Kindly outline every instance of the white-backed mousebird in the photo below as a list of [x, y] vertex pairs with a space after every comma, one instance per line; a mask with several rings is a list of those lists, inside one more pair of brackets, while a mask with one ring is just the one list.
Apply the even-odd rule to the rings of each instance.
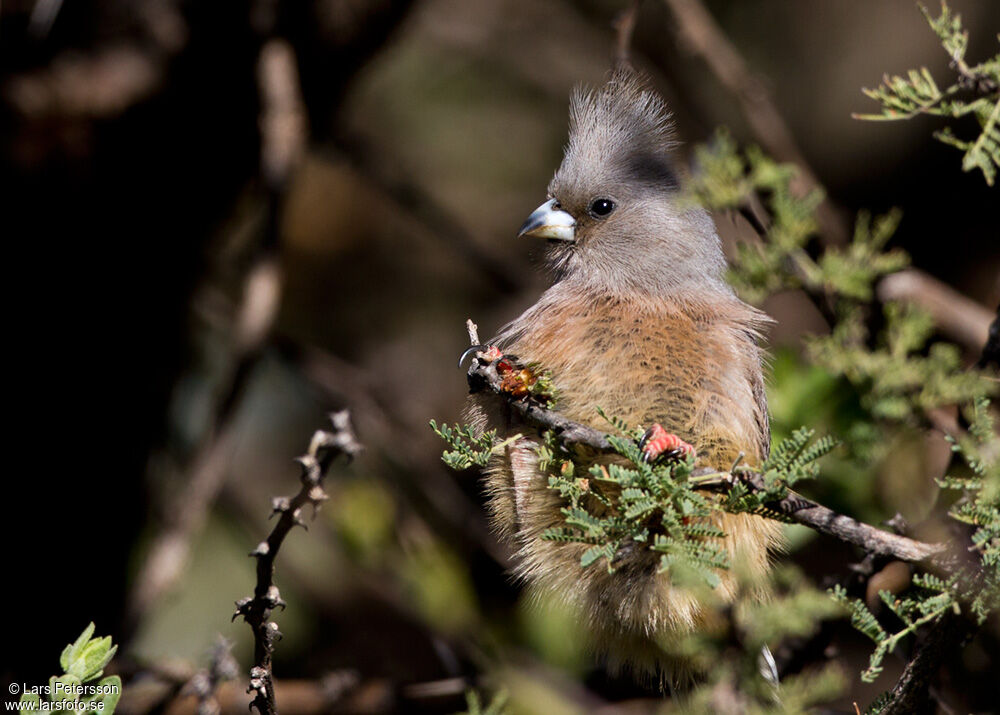
[[[599, 90], [577, 90], [571, 101], [569, 138], [564, 158], [548, 189], [548, 199], [524, 222], [520, 236], [549, 239], [548, 262], [555, 281], [530, 308], [504, 328], [492, 344], [548, 371], [558, 392], [557, 410], [571, 419], [600, 428], [607, 426], [597, 412], [599, 407], [633, 425], [659, 425], [658, 441], [694, 450], [698, 465], [728, 470], [742, 452], [748, 465], [760, 464], [769, 452], [769, 427], [758, 336], [768, 317], [740, 300], [724, 279], [725, 261], [713, 222], [705, 211], [682, 200], [674, 164], [672, 127], [665, 104], [632, 69], [619, 69]], [[495, 529], [515, 546], [516, 571], [532, 588], [548, 590], [579, 607], [596, 645], [613, 664], [629, 666], [639, 672], [669, 677], [675, 663], [665, 644], [673, 634], [693, 629], [708, 616], [696, 592], [673, 586], [668, 574], [659, 572], [659, 555], [648, 549], [632, 549], [616, 558], [616, 570], [580, 567], [585, 544], [542, 540], [545, 530], [565, 525], [562, 500], [538, 468], [537, 437], [520, 425], [507, 423], [500, 412], [473, 396], [472, 414], [482, 428], [497, 428], [502, 439], [520, 432], [527, 435], [507, 446], [486, 471], [489, 508]], [[769, 551], [780, 544], [781, 524], [755, 515], [719, 513], [713, 519], [726, 535], [722, 541], [732, 561], [751, 575], [763, 575], [769, 567]], [[731, 601], [737, 597], [737, 577], [725, 570], [716, 589], [721, 600]]]

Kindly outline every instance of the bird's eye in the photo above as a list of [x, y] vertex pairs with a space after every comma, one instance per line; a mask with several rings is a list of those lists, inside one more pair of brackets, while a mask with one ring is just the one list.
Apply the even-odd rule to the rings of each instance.
[[589, 212], [593, 217], [602, 218], [608, 216], [615, 208], [614, 202], [608, 199], [602, 199], [604, 198], [594, 200], [589, 207]]

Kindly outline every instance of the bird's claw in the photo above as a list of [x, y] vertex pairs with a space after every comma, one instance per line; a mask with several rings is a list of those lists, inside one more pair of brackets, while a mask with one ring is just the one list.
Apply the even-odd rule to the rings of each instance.
[[490, 345], [473, 345], [461, 354], [458, 364], [459, 369], [470, 355], [475, 355], [476, 358], [486, 363], [491, 363], [504, 355], [496, 346]]
[[639, 443], [639, 447], [643, 454], [644, 461], [651, 462], [663, 457], [670, 459], [683, 459], [696, 454], [694, 447], [677, 436], [668, 432], [658, 423], [654, 423], [644, 434]]

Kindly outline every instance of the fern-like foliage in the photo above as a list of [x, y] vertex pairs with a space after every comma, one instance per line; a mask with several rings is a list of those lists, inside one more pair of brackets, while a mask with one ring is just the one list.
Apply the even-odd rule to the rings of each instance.
[[[792, 165], [777, 163], [754, 146], [741, 153], [729, 134], [721, 129], [709, 144], [696, 148], [695, 156], [698, 172], [686, 187], [692, 200], [712, 210], [741, 210], [752, 215], [761, 223], [764, 234], [760, 242], [739, 244], [729, 279], [743, 297], [751, 302], [760, 302], [769, 295], [782, 291], [801, 288], [828, 301], [843, 298], [868, 302], [873, 296], [873, 284], [879, 277], [908, 266], [909, 258], [901, 249], [884, 250], [902, 216], [897, 210], [874, 219], [866, 212], [860, 213], [856, 222], [853, 240], [844, 247], [827, 247], [816, 260], [810, 248], [818, 228], [815, 212], [824, 197], [818, 190], [801, 197], [791, 190], [797, 171]], [[767, 216], [758, 216], [758, 205], [767, 212]]]
[[884, 590], [878, 594], [884, 604], [904, 625], [899, 631], [889, 633], [885, 630], [862, 600], [850, 598], [842, 586], [835, 586], [830, 594], [849, 611], [852, 625], [875, 642], [876, 646], [870, 657], [869, 666], [861, 675], [862, 681], [873, 682], [883, 670], [882, 664], [886, 656], [894, 650], [904, 638], [915, 633], [919, 627], [935, 621], [948, 611], [961, 611], [954, 589], [954, 579], [947, 582], [930, 574], [918, 574], [914, 576], [912, 593], [902, 599]]
[[785, 497], [788, 485], [817, 474], [815, 462], [838, 444], [829, 437], [813, 442], [813, 432], [803, 429], [778, 446], [763, 469], [768, 489], [752, 492], [739, 482], [724, 496], [698, 490], [708, 481], [718, 480], [721, 474], [692, 476], [694, 460], [647, 462], [638, 444], [643, 431], [600, 412], [620, 433], [607, 439], [620, 459], [607, 463], [581, 464], [563, 450], [554, 436], [548, 432], [538, 450], [540, 468], [549, 473], [549, 487], [559, 493], [566, 503], [562, 510], [566, 525], [550, 529], [542, 536], [545, 540], [589, 544], [580, 561], [583, 568], [602, 562], [613, 573], [622, 549], [645, 548], [660, 554], [660, 571], [668, 573], [673, 580], [695, 580], [714, 588], [719, 583], [718, 570], [730, 567], [729, 556], [720, 542], [726, 534], [710, 519], [716, 512], [751, 512], [777, 518], [765, 505]]
[[[696, 150], [699, 169], [688, 191], [708, 208], [742, 211], [761, 233], [761, 241], [740, 245], [732, 271], [732, 281], [747, 300], [758, 301], [778, 291], [801, 289], [811, 296], [831, 323], [830, 333], [806, 340], [808, 361], [855, 395], [863, 413], [854, 415], [851, 431], [845, 435], [852, 453], [870, 458], [896, 433], [925, 425], [928, 411], [943, 406], [976, 404], [969, 417], [971, 436], [957, 440], [953, 447], [967, 462], [970, 474], [943, 479], [940, 486], [963, 493], [950, 512], [951, 517], [973, 526], [972, 545], [981, 562], [943, 582], [928, 574], [916, 574], [913, 588], [901, 599], [882, 594], [888, 610], [902, 621], [902, 629], [887, 630], [861, 602], [840, 589], [833, 594], [850, 612], [853, 624], [877, 644], [863, 677], [869, 681], [878, 676], [884, 656], [910, 635], [955, 608], [972, 614], [981, 622], [1000, 607], [1000, 466], [1000, 445], [984, 399], [1000, 390], [995, 374], [965, 367], [958, 346], [934, 340], [934, 325], [929, 315], [913, 307], [891, 301], [877, 307], [874, 286], [882, 276], [906, 266], [909, 259], [900, 249], [886, 249], [900, 219], [898, 211], [875, 218], [859, 213], [852, 242], [842, 247], [823, 247], [815, 240], [818, 193], [798, 197], [791, 189], [795, 170], [773, 162], [753, 148], [741, 153], [724, 132], [709, 145]], [[725, 496], [724, 509], [759, 513], [797, 479], [815, 475], [812, 450], [821, 453], [833, 447], [830, 439], [807, 446], [809, 434], [800, 430], [778, 448], [764, 468], [766, 491], [753, 491], [739, 484]], [[935, 26], [952, 55], [960, 60], [964, 53], [964, 39], [956, 18], [949, 15]], [[910, 75], [911, 91], [931, 96], [937, 91], [926, 72]], [[898, 80], [892, 80], [900, 95], [907, 94]], [[984, 70], [981, 66], [967, 70], [978, 77]]]
[[687, 188], [693, 199], [711, 209], [752, 212], [761, 205], [768, 215], [757, 219], [767, 227], [760, 242], [739, 243], [729, 279], [749, 302], [758, 302], [777, 292], [802, 288], [824, 307], [834, 323], [830, 334], [808, 340], [808, 358], [834, 376], [845, 378], [857, 391], [863, 404], [875, 419], [916, 423], [921, 412], [944, 405], [965, 404], [979, 396], [998, 393], [998, 383], [981, 371], [963, 369], [959, 348], [943, 341], [927, 346], [935, 328], [929, 315], [917, 308], [889, 302], [884, 307], [884, 327], [879, 335], [870, 336], [868, 311], [875, 294], [875, 283], [883, 276], [908, 266], [909, 256], [899, 248], [886, 249], [902, 217], [897, 210], [878, 217], [859, 212], [852, 241], [845, 246], [817, 247], [815, 209], [822, 197], [818, 191], [800, 198], [791, 189], [797, 171], [791, 166], [778, 164], [753, 147], [741, 153], [727, 132], [719, 132], [710, 144], [695, 149], [699, 171]]
[[792, 433], [790, 438], [778, 444], [762, 469], [766, 483], [781, 483], [791, 486], [801, 480], [815, 478], [819, 472], [817, 461], [838, 446], [839, 441], [829, 436], [814, 440], [815, 431], [804, 427]]
[[485, 706], [481, 697], [478, 691], [473, 689], [468, 689], [465, 693], [466, 703], [467, 709], [456, 715], [505, 715], [510, 712], [510, 708], [508, 704], [509, 696], [505, 690], [498, 691]]
[[959, 440], [951, 439], [953, 450], [961, 455], [971, 471], [971, 476], [962, 478], [950, 476], [938, 481], [944, 489], [962, 491], [962, 496], [949, 512], [950, 517], [975, 527], [971, 540], [980, 560], [983, 577], [983, 584], [968, 594], [970, 609], [980, 623], [1000, 607], [1000, 438], [987, 400], [979, 399], [967, 413], [970, 423], [969, 436]]
[[915, 422], [923, 412], [940, 406], [968, 403], [978, 397], [997, 393], [997, 383], [982, 372], [963, 368], [960, 349], [951, 343], [937, 342], [927, 347], [927, 342], [933, 332], [933, 323], [925, 312], [912, 306], [889, 302], [884, 305], [884, 327], [873, 348], [868, 343], [868, 332], [862, 310], [845, 310], [843, 319], [829, 335], [810, 339], [807, 344], [809, 356], [832, 374], [846, 378], [859, 392], [862, 404], [878, 419]]
[[431, 420], [430, 425], [433, 431], [452, 448], [443, 452], [442, 459], [446, 465], [455, 470], [460, 471], [474, 466], [485, 467], [496, 448], [496, 430], [490, 430], [478, 435], [474, 428], [468, 425], [456, 425], [450, 426], [445, 423], [438, 425], [435, 420]]
[[925, 114], [955, 118], [971, 115], [975, 117], [979, 126], [979, 133], [974, 139], [962, 140], [948, 126], [934, 134], [935, 138], [963, 151], [962, 171], [981, 170], [988, 185], [993, 185], [1000, 162], [1000, 54], [972, 67], [965, 60], [969, 33], [963, 29], [961, 18], [942, 0], [940, 17], [935, 18], [923, 5], [919, 6], [931, 28], [938, 36], [958, 75], [954, 83], [941, 90], [925, 66], [908, 72], [906, 77], [886, 75], [878, 88], [861, 90], [869, 97], [882, 105], [882, 114], [855, 114], [855, 118], [867, 120], [901, 120]]
[[[836, 448], [841, 442], [829, 436], [814, 440], [815, 431], [804, 427], [793, 432], [791, 436], [777, 445], [761, 469], [766, 489], [752, 491], [739, 481], [723, 496], [722, 509], [734, 513], [747, 512], [787, 522], [786, 517], [768, 509], [767, 504], [787, 497], [789, 487], [804, 479], [812, 479], [819, 475], [818, 460]], [[738, 474], [742, 468], [737, 467], [734, 471]]]
[[715, 509], [712, 498], [694, 489], [691, 478], [694, 460], [646, 462], [639, 447], [640, 430], [626, 428], [620, 421], [614, 419], [613, 424], [625, 429], [620, 435], [609, 435], [609, 443], [622, 460], [606, 464], [578, 464], [563, 452], [554, 436], [547, 432], [539, 449], [540, 464], [549, 474], [549, 487], [559, 493], [566, 503], [562, 510], [566, 525], [547, 530], [542, 537], [547, 540], [590, 544], [581, 557], [581, 567], [589, 567], [603, 560], [609, 572], [615, 571], [617, 555], [624, 548], [647, 548], [660, 554], [660, 569], [679, 579], [694, 574], [713, 587], [719, 582], [715, 570], [729, 567], [728, 557], [718, 541], [725, 534], [708, 520]]

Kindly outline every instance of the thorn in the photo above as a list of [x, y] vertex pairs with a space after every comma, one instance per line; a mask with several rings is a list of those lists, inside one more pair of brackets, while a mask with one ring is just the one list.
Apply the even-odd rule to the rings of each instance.
[[280, 596], [280, 592], [277, 586], [272, 584], [268, 589], [265, 596], [266, 606], [271, 609], [281, 607], [283, 611], [287, 604]]
[[272, 510], [270, 516], [274, 516], [274, 514], [286, 512], [290, 507], [290, 499], [287, 497], [276, 497], [272, 499]]
[[329, 495], [325, 492], [321, 486], [317, 485], [310, 488], [307, 498], [315, 505], [319, 504], [329, 499]]
[[270, 644], [283, 638], [283, 635], [279, 629], [278, 624], [273, 621], [269, 621], [266, 625], [268, 632], [266, 636]]
[[[302, 481], [311, 484], [318, 484], [321, 477], [321, 473], [319, 461], [311, 454], [301, 456], [295, 459], [303, 466], [303, 473], [301, 477]], [[317, 441], [314, 435], [313, 444]], [[317, 436], [322, 433], [317, 432]]]
[[347, 432], [351, 431], [350, 416], [349, 410], [346, 409], [334, 412], [329, 414], [329, 418], [333, 427], [338, 432]]
[[243, 616], [245, 617], [249, 612], [250, 605], [253, 601], [253, 599], [249, 597], [244, 597], [235, 602], [236, 609], [232, 616], [231, 621], [232, 623], [238, 617]]

